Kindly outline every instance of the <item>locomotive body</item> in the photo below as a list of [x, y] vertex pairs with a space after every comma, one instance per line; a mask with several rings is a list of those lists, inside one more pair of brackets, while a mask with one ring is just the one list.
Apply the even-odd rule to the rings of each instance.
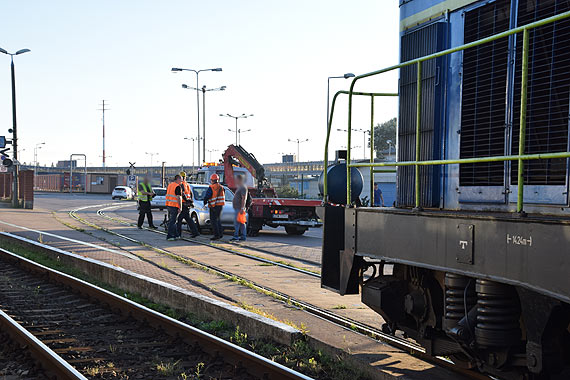
[[[505, 379], [570, 379], [570, 206], [569, 201], [570, 25], [570, 1], [562, 0], [400, 0], [400, 62], [407, 62], [433, 54], [435, 58], [400, 67], [398, 137], [397, 205], [393, 208], [356, 207], [349, 202], [343, 206], [328, 203], [320, 210], [324, 223], [322, 262], [322, 286], [343, 294], [362, 294], [362, 301], [383, 317], [385, 332], [403, 332], [424, 346], [429, 354], [448, 357], [457, 364]], [[526, 31], [507, 33], [526, 25], [534, 25]], [[438, 53], [467, 44], [473, 45], [443, 54]], [[503, 38], [491, 38], [505, 32]]]

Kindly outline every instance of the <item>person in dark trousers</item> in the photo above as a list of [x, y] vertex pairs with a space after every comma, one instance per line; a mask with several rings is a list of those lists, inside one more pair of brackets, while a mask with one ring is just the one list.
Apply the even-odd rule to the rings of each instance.
[[177, 228], [177, 217], [182, 207], [182, 192], [180, 184], [182, 180], [180, 175], [176, 175], [173, 182], [170, 183], [167, 188], [166, 199], [166, 205], [168, 212], [168, 222], [167, 241], [173, 241], [178, 239]]
[[213, 173], [210, 178], [211, 184], [206, 192], [204, 199], [204, 204], [208, 204], [210, 212], [210, 222], [212, 226], [214, 236], [210, 240], [220, 240], [223, 236], [223, 230], [220, 218], [223, 206], [225, 205], [225, 191], [223, 186], [219, 182], [219, 175]]
[[193, 201], [192, 192], [190, 186], [186, 181], [186, 174], [183, 170], [180, 174], [182, 181], [180, 185], [181, 189], [182, 199], [182, 207], [177, 219], [177, 231], [178, 237], [182, 237], [182, 223], [184, 219], [191, 230], [191, 237], [194, 238], [200, 235], [198, 229], [196, 225], [190, 216], [189, 212], [190, 208], [194, 206]]
[[141, 230], [146, 215], [148, 224], [151, 229], [156, 229], [153, 223], [153, 218], [151, 208], [151, 201], [155, 194], [150, 184], [149, 177], [145, 175], [143, 182], [139, 183], [137, 195], [139, 207], [139, 214], [137, 226]]
[[239, 212], [246, 212], [246, 202], [248, 195], [248, 191], [247, 187], [244, 183], [244, 176], [240, 174], [236, 176], [236, 190], [234, 196], [232, 205], [234, 210], [234, 229], [235, 227], [234, 235], [231, 241], [246, 241], [246, 223], [240, 223], [237, 219]]
[[384, 207], [384, 201], [382, 192], [378, 186], [378, 183], [375, 183], [374, 186], [374, 202], [373, 206], [376, 207]]

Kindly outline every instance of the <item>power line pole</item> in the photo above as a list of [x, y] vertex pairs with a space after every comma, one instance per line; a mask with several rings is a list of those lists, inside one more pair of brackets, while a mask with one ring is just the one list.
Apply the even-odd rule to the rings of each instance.
[[103, 108], [97, 109], [102, 111], [102, 167], [105, 167], [105, 161], [106, 157], [105, 150], [105, 111], [109, 110], [110, 109], [105, 107], [109, 105], [106, 102], [106, 100], [102, 100], [102, 102], [101, 107]]

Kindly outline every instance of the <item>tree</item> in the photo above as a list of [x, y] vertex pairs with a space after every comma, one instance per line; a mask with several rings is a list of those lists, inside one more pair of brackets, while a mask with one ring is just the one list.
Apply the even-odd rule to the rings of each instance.
[[389, 148], [387, 141], [392, 140], [392, 149], [395, 145], [396, 139], [397, 121], [396, 117], [389, 120], [380, 124], [377, 124], [374, 128], [374, 139], [376, 155], [377, 158], [383, 157], [382, 151], [383, 151]]

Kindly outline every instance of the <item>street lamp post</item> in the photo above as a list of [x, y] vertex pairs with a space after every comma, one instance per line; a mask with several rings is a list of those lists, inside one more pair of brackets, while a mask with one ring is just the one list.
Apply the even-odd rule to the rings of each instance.
[[[203, 139], [204, 151], [205, 152], [205, 130], [206, 132], [205, 123], [205, 114], [206, 116], [205, 107], [205, 95], [207, 91], [224, 91], [226, 88], [226, 86], [222, 86], [218, 88], [207, 89], [205, 85], [200, 89], [193, 87], [191, 87], [185, 84], [182, 84], [182, 88], [187, 89], [199, 91], [201, 91], [203, 95], [203, 103], [202, 101], [203, 109], [202, 116], [203, 122], [203, 136], [199, 139]], [[204, 160], [205, 158], [205, 153], [204, 154]]]
[[[228, 113], [229, 114], [220, 114], [219, 116], [223, 117], [227, 117], [234, 118], [235, 120], [235, 142], [236, 146], [239, 145], [240, 139], [239, 134], [242, 132], [252, 131], [250, 130], [251, 129], [242, 131], [238, 129], [238, 119], [243, 118], [253, 117], [255, 115], [251, 114], [247, 115], [246, 114], [242, 114], [238, 116], [235, 116]], [[228, 130], [231, 132], [231, 129]]]
[[210, 153], [209, 161], [212, 162], [212, 152], [217, 152], [220, 150], [218, 149], [210, 149], [206, 150]]
[[45, 142], [41, 142], [43, 143], [37, 143], [34, 148], [34, 187], [36, 187], [36, 179], [38, 168], [38, 160], [37, 158], [38, 154], [38, 150], [42, 148], [42, 145], [45, 145]]
[[391, 152], [392, 140], [388, 140], [385, 142], [389, 145], [388, 154], [388, 158], [390, 158]]
[[[297, 144], [297, 172], [298, 180], [300, 180], [300, 144], [309, 141], [309, 139], [300, 139], [296, 138], [298, 139], [288, 139], [289, 142], [292, 142]], [[301, 183], [301, 197], [303, 197], [303, 192], [303, 190], [304, 192], [302, 180]]]
[[[184, 71], [190, 71], [195, 73], [196, 75], [196, 88], [199, 88], [199, 73], [205, 71], [210, 71], [221, 72], [222, 68], [203, 69], [199, 70], [180, 68], [172, 68], [171, 71], [175, 73], [177, 72]], [[200, 139], [199, 112], [200, 112], [199, 107], [199, 93], [197, 90], [197, 123], [198, 139]], [[198, 142], [198, 163], [200, 163], [200, 147]], [[204, 156], [205, 154], [205, 139], [203, 142], [203, 146]]]
[[153, 163], [153, 158], [154, 156], [159, 154], [160, 153], [146, 152], [145, 153], [145, 154], [150, 155], [150, 167], [152, 171]]
[[[241, 145], [241, 133], [245, 133], [251, 131], [252, 131], [252, 129], [240, 130], [242, 129], [237, 129], [237, 140], [236, 145]], [[229, 132], [235, 132], [231, 129], [228, 129]]]
[[[352, 129], [352, 131], [362, 132], [363, 134], [363, 146], [362, 144], [363, 152], [363, 159], [366, 159], [366, 145], [367, 147], [366, 140], [366, 134], [370, 134], [370, 132], [369, 130], [359, 129]], [[337, 129], [337, 131], [344, 132], [349, 132], [345, 129]]]
[[346, 79], [350, 78], [355, 77], [355, 74], [351, 73], [345, 73], [344, 75], [340, 76], [334, 76], [328, 77], [327, 82], [327, 105], [326, 124], [327, 130], [328, 130], [330, 106], [330, 79]]
[[[184, 139], [192, 142], [192, 166], [194, 171], [195, 164], [194, 157], [195, 159], [194, 146], [194, 142], [197, 141], [198, 141], [197, 138], [192, 137], [192, 138], [185, 137]], [[199, 143], [198, 144], [199, 146]]]
[[19, 207], [19, 196], [18, 179], [19, 175], [18, 162], [17, 139], [17, 129], [16, 106], [15, 78], [15, 70], [13, 58], [15, 55], [19, 55], [31, 51], [28, 49], [23, 49], [19, 50], [14, 53], [10, 53], [4, 49], [0, 48], [0, 52], [11, 56], [11, 78], [12, 100], [13, 125], [12, 130], [12, 142], [14, 153], [14, 168], [12, 198], [12, 207]]

